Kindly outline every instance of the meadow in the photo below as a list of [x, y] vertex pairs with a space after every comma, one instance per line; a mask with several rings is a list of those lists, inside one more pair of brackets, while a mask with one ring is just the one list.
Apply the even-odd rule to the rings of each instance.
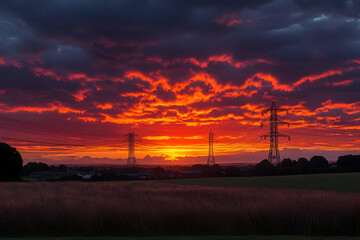
[[31, 240], [90, 240], [355, 240], [360, 238], [355, 237], [333, 236], [334, 237], [304, 236], [283, 236], [273, 235], [271, 236], [168, 236], [146, 237], [107, 237], [103, 236], [99, 237], [82, 237], [78, 236], [70, 237], [38, 237], [30, 238], [32, 237], [22, 238], [0, 238], [6, 240], [24, 240], [22, 239]]
[[[22, 182], [0, 183], [0, 235], [5, 236], [149, 236], [192, 235], [198, 236], [221, 235], [230, 237], [236, 235], [308, 235], [331, 236], [341, 235], [360, 236], [360, 193], [350, 192], [320, 191], [301, 189], [274, 189], [180, 185], [151, 181], [130, 181], [128, 182]], [[256, 237], [252, 239], [262, 239]]]
[[360, 192], [360, 173], [330, 173], [326, 174], [318, 174], [296, 175], [271, 176], [253, 177], [241, 177], [219, 178], [209, 178], [187, 179], [161, 180], [161, 182], [184, 185], [216, 186], [217, 187], [253, 187], [258, 188], [281, 189], [298, 189], [321, 190], [344, 192]]

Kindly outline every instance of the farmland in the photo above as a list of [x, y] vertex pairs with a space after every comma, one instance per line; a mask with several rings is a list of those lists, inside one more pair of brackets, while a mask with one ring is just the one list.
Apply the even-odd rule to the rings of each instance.
[[271, 236], [168, 236], [146, 237], [103, 237], [105, 236], [97, 237], [78, 237], [80, 236], [72, 237], [42, 237], [30, 238], [32, 237], [26, 238], [1, 238], [4, 240], [24, 240], [22, 239], [31, 240], [90, 240], [355, 240], [360, 238], [354, 237], [343, 237], [345, 236], [337, 237], [330, 237], [308, 236], [282, 236], [275, 235]]
[[275, 176], [253, 177], [217, 178], [180, 179], [172, 180], [163, 180], [162, 182], [184, 185], [197, 185], [204, 186], [227, 187], [252, 187], [259, 188], [282, 189], [298, 189], [321, 190], [344, 192], [360, 192], [360, 173], [336, 173], [332, 174], [319, 174], [297, 175]]
[[358, 236], [360, 232], [360, 193], [345, 193], [330, 191], [318, 191], [298, 189], [272, 189], [200, 186], [172, 184], [152, 181], [130, 181], [128, 182], [42, 182], [0, 183], [0, 233], [4, 236], [150, 236], [187, 235], [205, 236], [210, 235], [226, 235], [231, 239], [230, 235], [319, 235], [323, 236], [340, 235], [353, 235]]

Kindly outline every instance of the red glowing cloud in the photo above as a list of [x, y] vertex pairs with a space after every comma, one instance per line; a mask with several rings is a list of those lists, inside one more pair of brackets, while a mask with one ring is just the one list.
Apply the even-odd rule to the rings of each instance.
[[[247, 151], [256, 155], [256, 162], [266, 157], [268, 142], [259, 140], [259, 136], [268, 132], [268, 125], [261, 126], [261, 122], [266, 120], [261, 112], [273, 101], [290, 113], [286, 116], [279, 116], [290, 123], [290, 127], [280, 127], [280, 131], [291, 136], [291, 141], [280, 141], [280, 149], [290, 153], [282, 157], [300, 157], [297, 151], [324, 152], [357, 150], [360, 125], [359, 96], [359, 79], [360, 67], [358, 39], [358, 26], [349, 15], [331, 3], [325, 6], [309, 3], [306, 8], [298, 1], [220, 1], [215, 4], [211, 1], [155, 1], [135, 7], [132, 1], [121, 2], [121, 7], [115, 1], [104, 4], [94, 1], [69, 5], [55, 1], [38, 4], [29, 1], [26, 9], [5, 1], [1, 6], [4, 25], [0, 34], [0, 115], [1, 137], [19, 149], [26, 160], [50, 159], [61, 160], [77, 159], [108, 162], [123, 161], [127, 156], [126, 133], [135, 131], [142, 140], [136, 147], [136, 158], [164, 163], [168, 160], [193, 162], [206, 157], [208, 131], [212, 129], [216, 137], [215, 152], [218, 162], [225, 161], [246, 161], [254, 155], [244, 155]], [[332, 9], [332, 14], [325, 14], [326, 9]]]
[[248, 19], [244, 20], [239, 18], [238, 14], [233, 12], [227, 12], [229, 13], [225, 13], [219, 17], [215, 19], [216, 24], [220, 25], [224, 25], [228, 27], [232, 27], [240, 25], [244, 25], [244, 27], [245, 27], [253, 23], [254, 21], [255, 20]]

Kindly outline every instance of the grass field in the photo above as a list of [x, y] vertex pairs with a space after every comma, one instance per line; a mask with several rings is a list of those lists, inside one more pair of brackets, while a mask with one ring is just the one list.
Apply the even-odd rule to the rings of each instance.
[[[324, 236], [345, 235], [360, 236], [360, 193], [303, 190], [299, 189], [269, 189], [191, 186], [180, 185], [151, 181], [130, 181], [128, 182], [26, 182], [0, 183], [0, 236], [158, 236], [191, 235], [199, 236], [218, 235], [230, 236], [239, 235], [320, 235]], [[199, 239], [212, 239], [210, 236]]]
[[245, 177], [223, 178], [209, 178], [187, 179], [163, 180], [161, 181], [163, 182], [184, 185], [198, 185], [203, 186], [226, 187], [252, 187], [259, 188], [282, 189], [301, 189], [322, 190], [326, 190], [342, 192], [360, 192], [360, 173], [335, 173], [333, 174], [319, 174], [297, 175], [276, 176], [256, 177]]
[[360, 239], [360, 237], [343, 237], [345, 236], [337, 237], [323, 237], [301, 236], [281, 236], [276, 235], [272, 236], [174, 236], [152, 237], [103, 237], [105, 236], [97, 237], [51, 237], [47, 237], [41, 238], [43, 237], [30, 238], [32, 237], [26, 238], [1, 238], [4, 240], [24, 240], [22, 239], [31, 240], [90, 240], [353, 240]]

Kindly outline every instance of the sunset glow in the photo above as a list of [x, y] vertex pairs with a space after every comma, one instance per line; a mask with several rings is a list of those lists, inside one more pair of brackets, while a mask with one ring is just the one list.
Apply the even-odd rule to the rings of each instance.
[[360, 74], [359, 19], [347, 12], [309, 6], [301, 1], [252, 1], [227, 5], [219, 1], [218, 5], [205, 1], [192, 4], [191, 1], [156, 1], [136, 7], [131, 1], [110, 1], [108, 5], [90, 1], [84, 6], [78, 2], [70, 6], [60, 2], [44, 2], [42, 8], [29, 1], [25, 10], [20, 3], [10, 1], [3, 5], [0, 23], [0, 139], [16, 147], [21, 153], [25, 161], [41, 161], [49, 163], [90, 164], [125, 164], [127, 156], [126, 134], [133, 131], [137, 134], [136, 155], [139, 164], [184, 164], [205, 163], [208, 150], [208, 135], [211, 128], [214, 133], [214, 151], [217, 162], [258, 162], [267, 157], [268, 140], [260, 140], [260, 136], [270, 131], [262, 111], [270, 107], [272, 100], [290, 113], [281, 115], [291, 126], [281, 125], [279, 131], [291, 136], [291, 140], [281, 139], [279, 144], [282, 156], [296, 158], [320, 153], [332, 160], [342, 153], [358, 152], [360, 141]]

